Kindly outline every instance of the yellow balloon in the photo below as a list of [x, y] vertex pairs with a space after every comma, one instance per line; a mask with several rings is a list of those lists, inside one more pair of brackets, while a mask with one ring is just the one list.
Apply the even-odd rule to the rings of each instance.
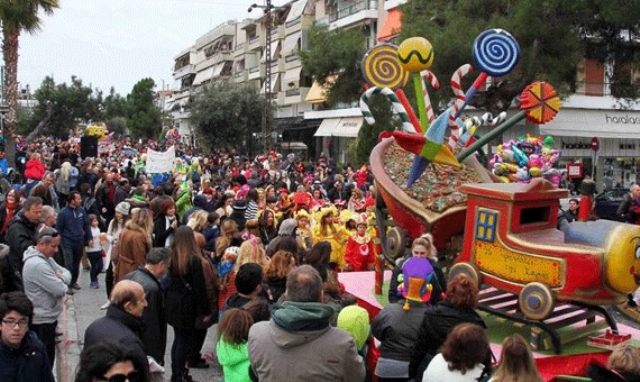
[[398, 48], [398, 58], [405, 70], [414, 73], [418, 73], [431, 67], [434, 57], [434, 53], [431, 43], [426, 39], [422, 37], [412, 37], [403, 41]]

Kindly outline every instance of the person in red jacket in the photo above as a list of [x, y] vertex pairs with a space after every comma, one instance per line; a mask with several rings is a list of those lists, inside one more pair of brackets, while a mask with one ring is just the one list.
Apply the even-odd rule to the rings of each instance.
[[356, 233], [348, 238], [345, 254], [345, 259], [346, 265], [345, 270], [350, 271], [365, 271], [374, 269], [375, 259], [375, 254], [373, 248], [373, 241], [370, 235], [366, 234], [367, 224], [367, 217], [366, 212], [360, 215], [356, 225]]

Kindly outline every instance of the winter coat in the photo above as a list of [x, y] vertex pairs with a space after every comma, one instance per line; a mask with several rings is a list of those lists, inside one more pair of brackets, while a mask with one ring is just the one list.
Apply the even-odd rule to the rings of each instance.
[[204, 258], [200, 258], [203, 271], [207, 297], [212, 313], [211, 319], [206, 324], [203, 320], [205, 316], [198, 316], [196, 322], [196, 329], [206, 329], [218, 322], [218, 305], [219, 283], [216, 269], [208, 259]]
[[117, 282], [123, 278], [126, 275], [134, 271], [140, 266], [144, 266], [146, 262], [146, 255], [151, 248], [148, 241], [148, 236], [143, 233], [143, 232], [125, 227], [121, 232], [118, 239], [119, 259], [114, 274], [114, 281]]
[[232, 382], [250, 382], [249, 371], [250, 363], [248, 353], [247, 343], [244, 343], [236, 345], [230, 344], [221, 339], [220, 339], [216, 346], [216, 353], [218, 361], [222, 367], [225, 380]]
[[[48, 258], [32, 246], [25, 251], [24, 258], [23, 275], [24, 291], [28, 298], [32, 301], [34, 308], [33, 324], [48, 324], [56, 322], [63, 309], [63, 299], [68, 289], [67, 285], [71, 282], [71, 275], [69, 271], [56, 263], [53, 258]], [[62, 273], [60, 278], [56, 276], [56, 272]]]
[[415, 301], [409, 301], [410, 307], [408, 311], [403, 310], [404, 300], [389, 304], [380, 312], [376, 316], [372, 322], [372, 335], [381, 342], [380, 349], [380, 357], [393, 360], [409, 362], [423, 321], [424, 313], [427, 307], [424, 303]]
[[23, 286], [22, 279], [23, 255], [27, 248], [36, 244], [36, 235], [37, 223], [33, 223], [26, 218], [21, 211], [11, 221], [5, 237], [6, 243], [10, 248], [8, 258], [10, 266], [11, 278], [13, 285], [13, 290], [22, 290]]
[[152, 356], [159, 364], [164, 365], [164, 361], [167, 339], [167, 323], [165, 307], [165, 297], [159, 281], [156, 277], [142, 265], [138, 269], [126, 275], [124, 279], [136, 281], [143, 287], [148, 305], [144, 310], [142, 318], [146, 325], [146, 328], [141, 338], [148, 355]]
[[47, 355], [45, 347], [33, 331], [28, 331], [23, 340], [20, 347], [16, 349], [6, 345], [0, 340], [0, 381], [5, 382], [31, 382], [35, 381], [42, 382], [55, 382], [51, 367]]
[[[153, 243], [153, 247], [166, 247], [165, 243], [168, 237], [171, 236], [175, 232], [174, 228], [167, 224], [166, 216], [161, 213], [154, 218]], [[177, 214], [174, 218], [177, 223], [177, 227], [176, 228], [180, 226], [180, 220]]]
[[[252, 380], [263, 382], [298, 381], [315, 382], [336, 381], [363, 382], [365, 377], [365, 363], [357, 351], [354, 339], [348, 332], [329, 325], [329, 320], [335, 311], [329, 306], [322, 303], [302, 303], [285, 301], [280, 308], [274, 311], [271, 320], [256, 323], [250, 329], [248, 343], [249, 358], [251, 363]], [[299, 367], [302, 361], [306, 367]]]
[[36, 159], [30, 159], [26, 162], [26, 166], [24, 172], [25, 178], [29, 179], [34, 180], [40, 181], [44, 175], [46, 171], [44, 164], [40, 160]]
[[84, 338], [84, 348], [108, 339], [121, 344], [132, 350], [135, 354], [134, 364], [143, 370], [138, 370], [147, 378], [142, 380], [148, 380], [149, 373], [147, 355], [144, 344], [141, 339], [146, 329], [145, 324], [142, 319], [133, 316], [118, 307], [112, 305], [107, 308], [106, 316], [96, 320], [87, 327]]
[[67, 206], [61, 210], [57, 217], [56, 228], [61, 237], [61, 242], [63, 246], [72, 245], [76, 245], [81, 246], [87, 243], [93, 239], [91, 228], [88, 217], [88, 215], [83, 208], [79, 206], [74, 208]]
[[168, 274], [170, 278], [166, 293], [166, 307], [168, 324], [176, 328], [190, 330], [195, 328], [197, 317], [207, 316], [212, 314], [211, 306], [209, 304], [202, 266], [200, 259], [193, 255], [185, 275], [179, 275], [172, 264]]
[[[485, 323], [475, 310], [466, 308], [459, 308], [452, 305], [447, 301], [442, 301], [434, 306], [430, 306], [426, 309], [414, 349], [411, 355], [410, 370], [410, 376], [421, 376], [428, 365], [431, 361], [438, 353], [440, 348], [453, 328], [457, 325], [463, 323], [471, 323], [486, 328]], [[488, 361], [490, 365], [490, 354]]]

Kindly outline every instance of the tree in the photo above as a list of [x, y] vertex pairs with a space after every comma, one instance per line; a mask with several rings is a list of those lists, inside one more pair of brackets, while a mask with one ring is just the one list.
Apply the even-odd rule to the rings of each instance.
[[100, 92], [95, 93], [90, 87], [84, 86], [81, 79], [71, 76], [71, 83], [56, 84], [52, 77], [46, 77], [39, 88], [33, 93], [38, 105], [34, 109], [28, 124], [31, 137], [44, 134], [62, 138], [68, 138], [70, 132], [80, 123], [100, 120], [102, 116], [100, 105], [102, 101]]
[[155, 86], [155, 82], [150, 78], [145, 78], [136, 83], [133, 88], [131, 93], [127, 97], [127, 126], [131, 135], [136, 138], [146, 138], [157, 137], [162, 130], [161, 121], [161, 112], [153, 103], [155, 94], [153, 90]]
[[[480, 0], [462, 1], [440, 0], [411, 0], [402, 6], [403, 15], [403, 27], [399, 40], [414, 36], [423, 36], [430, 40], [434, 48], [435, 60], [431, 69], [439, 78], [441, 83], [448, 83], [450, 77], [461, 64], [472, 63], [471, 49], [475, 38], [481, 32], [490, 28], [502, 28], [510, 32], [518, 41], [522, 52], [519, 65], [508, 75], [499, 79], [485, 91], [477, 92], [469, 104], [497, 113], [508, 108], [513, 98], [519, 94], [526, 85], [534, 80], [549, 81], [563, 95], [576, 89], [576, 66], [580, 59], [594, 50], [601, 51], [600, 60], [614, 59], [614, 68], [629, 65], [628, 52], [632, 41], [640, 36], [637, 16], [640, 12], [640, 0], [624, 0], [624, 5], [606, 0], [575, 1], [569, 0]], [[474, 75], [468, 75], [463, 81], [463, 88], [467, 89], [479, 72], [477, 68]], [[449, 86], [443, 86], [445, 92], [439, 92], [440, 97], [449, 100], [453, 95]], [[610, 78], [616, 86], [623, 77], [611, 74]], [[434, 108], [446, 104], [435, 101]], [[624, 85], [631, 85], [626, 77]], [[638, 62], [637, 54], [634, 59]]]
[[54, 10], [59, 7], [57, 0], [0, 0], [0, 20], [2, 24], [3, 41], [2, 46], [5, 65], [4, 92], [3, 96], [7, 103], [8, 111], [5, 116], [4, 125], [5, 148], [10, 165], [15, 166], [15, 155], [14, 137], [17, 131], [18, 83], [17, 79], [19, 40], [21, 32], [34, 33], [40, 29], [41, 20], [39, 11], [43, 10], [45, 14], [52, 14]]
[[366, 49], [366, 37], [360, 28], [329, 30], [327, 25], [315, 24], [309, 29], [309, 48], [304, 50], [299, 53], [303, 66], [303, 72], [312, 77], [323, 86], [330, 75], [340, 74], [328, 89], [326, 96], [328, 105], [333, 105], [339, 102], [348, 103], [354, 102], [360, 97], [364, 84], [364, 80], [360, 72], [359, 63]]
[[126, 108], [127, 100], [119, 94], [115, 92], [115, 90], [112, 86], [108, 96], [104, 97], [103, 106], [104, 120], [110, 120], [117, 117], [126, 117]]
[[260, 133], [262, 117], [264, 110], [264, 102], [257, 90], [249, 85], [239, 85], [234, 83], [224, 82], [208, 86], [205, 91], [197, 95], [192, 103], [191, 112], [191, 122], [197, 133], [211, 148], [224, 149], [242, 149], [252, 151], [258, 144], [252, 133]]

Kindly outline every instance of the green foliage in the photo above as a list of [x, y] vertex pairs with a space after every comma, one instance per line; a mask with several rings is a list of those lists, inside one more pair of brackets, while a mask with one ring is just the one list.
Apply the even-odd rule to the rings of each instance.
[[370, 125], [365, 121], [358, 134], [358, 138], [356, 152], [356, 163], [368, 163], [371, 151], [378, 141], [379, 134], [384, 131], [393, 131], [400, 127], [402, 123], [394, 114], [392, 106], [386, 97], [380, 94], [376, 94], [370, 98], [369, 107], [375, 118], [375, 124]]
[[161, 111], [154, 106], [154, 92], [155, 82], [150, 78], [145, 78], [135, 84], [132, 91], [127, 97], [126, 107], [127, 127], [131, 135], [135, 138], [144, 138], [157, 137], [162, 128], [161, 123]]
[[112, 87], [108, 96], [104, 97], [104, 100], [102, 104], [103, 108], [104, 120], [110, 120], [117, 117], [125, 117], [127, 114], [127, 100], [123, 97], [116, 93], [114, 88]]
[[261, 123], [264, 110], [264, 100], [252, 86], [226, 82], [208, 86], [205, 91], [196, 95], [191, 108], [191, 123], [194, 127], [199, 137], [201, 137], [211, 149], [221, 148], [243, 148], [247, 149], [256, 148], [259, 143], [252, 134], [261, 132]]
[[333, 105], [339, 102], [349, 103], [357, 100], [362, 92], [364, 81], [360, 72], [359, 63], [366, 49], [366, 37], [360, 28], [329, 30], [327, 25], [315, 24], [309, 29], [309, 48], [299, 53], [303, 66], [303, 72], [324, 85], [327, 76], [340, 73], [339, 77], [326, 93], [328, 105]]
[[126, 125], [127, 123], [126, 118], [122, 117], [113, 117], [109, 119], [106, 119], [105, 123], [109, 131], [110, 132], [114, 132], [114, 135], [118, 136], [119, 135], [126, 135]]
[[42, 11], [48, 15], [52, 14], [54, 10], [59, 7], [59, 0], [22, 0], [18, 1], [8, 0], [2, 0], [0, 3], [0, 18], [3, 28], [7, 28], [12, 30], [25, 31], [32, 33], [40, 29], [42, 20], [38, 11]]
[[18, 121], [18, 127], [17, 131], [19, 135], [23, 135], [24, 136], [28, 135], [32, 128], [31, 122], [33, 117], [32, 118], [33, 113], [30, 109], [21, 107], [19, 107], [17, 111]]
[[[521, 91], [524, 86], [534, 80], [549, 81], [563, 95], [575, 89], [575, 69], [579, 61], [586, 53], [587, 42], [595, 42], [602, 59], [616, 58], [622, 47], [630, 47], [623, 37], [627, 32], [638, 37], [639, 27], [637, 16], [640, 12], [640, 0], [627, 0], [622, 3], [605, 0], [575, 1], [571, 0], [472, 0], [468, 1], [436, 0], [410, 0], [403, 7], [403, 28], [399, 41], [412, 36], [423, 36], [430, 40], [434, 48], [435, 60], [431, 69], [439, 79], [443, 89], [432, 96], [447, 100], [453, 96], [448, 84], [450, 77], [459, 66], [465, 63], [472, 63], [472, 45], [477, 35], [489, 28], [502, 28], [510, 32], [519, 42], [522, 52], [518, 67], [506, 77], [500, 78], [503, 89], [494, 88], [478, 94], [472, 101], [472, 105], [483, 106], [492, 111], [498, 111], [509, 106], [511, 99]], [[467, 89], [479, 73], [478, 68], [463, 80], [463, 88]], [[436, 100], [433, 106], [444, 106]]]
[[86, 123], [91, 120], [101, 120], [100, 108], [101, 94], [95, 94], [91, 88], [83, 85], [82, 80], [72, 75], [70, 83], [56, 84], [52, 77], [46, 77], [34, 94], [37, 104], [27, 124], [29, 133], [39, 124], [43, 122], [42, 129], [39, 133], [66, 139], [78, 123]]

